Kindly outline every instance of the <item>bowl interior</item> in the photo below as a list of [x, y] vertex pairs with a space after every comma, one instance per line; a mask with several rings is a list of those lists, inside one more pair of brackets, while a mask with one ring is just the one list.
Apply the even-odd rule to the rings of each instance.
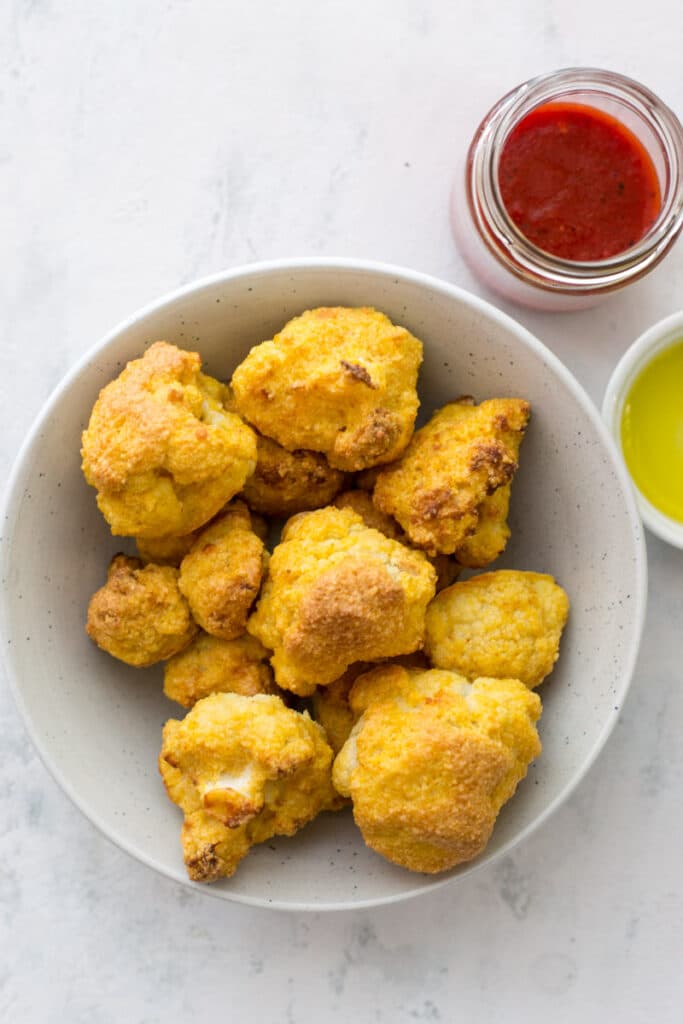
[[[162, 670], [133, 671], [94, 648], [83, 631], [89, 595], [103, 583], [109, 557], [132, 543], [112, 538], [80, 473], [80, 437], [99, 389], [159, 337], [201, 351], [208, 372], [225, 379], [253, 344], [271, 336], [290, 316], [315, 305], [374, 305], [425, 341], [425, 357], [420, 386], [423, 414], [458, 396], [522, 396], [532, 401], [532, 418], [513, 491], [511, 542], [499, 565], [553, 573], [569, 592], [572, 610], [557, 669], [541, 691], [545, 706], [541, 727], [544, 753], [501, 816], [481, 863], [508, 848], [553, 808], [587, 767], [611, 727], [630, 678], [642, 623], [645, 579], [639, 524], [627, 482], [593, 407], [559, 363], [514, 322], [458, 290], [411, 273], [360, 265], [301, 263], [248, 269], [216, 278], [154, 306], [120, 328], [64, 380], [22, 452], [8, 499], [3, 550], [3, 611], [8, 669], [33, 737], [50, 769], [79, 806], [106, 834], [142, 860], [175, 879], [186, 881], [179, 846], [180, 813], [165, 796], [156, 768], [162, 723], [183, 711], [161, 695]], [[366, 849], [348, 813], [324, 815], [293, 839], [281, 839], [255, 849], [233, 878], [210, 887], [213, 895], [269, 905], [318, 908], [382, 902], [411, 895], [445, 880], [405, 873]], [[447, 877], [468, 872], [468, 864]]]

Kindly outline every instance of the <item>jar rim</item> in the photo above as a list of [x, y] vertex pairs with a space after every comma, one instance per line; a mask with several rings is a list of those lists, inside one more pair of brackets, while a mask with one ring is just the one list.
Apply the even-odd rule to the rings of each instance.
[[[683, 226], [683, 126], [673, 111], [645, 86], [619, 73], [590, 67], [574, 67], [539, 75], [519, 85], [502, 97], [481, 122], [469, 149], [466, 173], [466, 190], [469, 209], [480, 236], [497, 260], [521, 279], [546, 290], [573, 294], [610, 291], [644, 275], [666, 255]], [[666, 172], [662, 192], [662, 203], [658, 216], [642, 238], [627, 250], [601, 260], [575, 261], [554, 255], [533, 244], [511, 219], [503, 202], [498, 179], [498, 168], [502, 147], [513, 127], [528, 113], [540, 105], [571, 96], [592, 93], [619, 103], [646, 124], [660, 147]]]

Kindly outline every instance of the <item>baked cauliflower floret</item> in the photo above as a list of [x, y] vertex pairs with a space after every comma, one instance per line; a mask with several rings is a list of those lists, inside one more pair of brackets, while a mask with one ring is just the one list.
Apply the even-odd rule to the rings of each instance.
[[139, 559], [118, 555], [111, 560], [106, 584], [95, 593], [89, 603], [86, 630], [89, 636], [104, 650], [113, 656], [133, 666], [144, 667], [169, 658], [183, 650], [195, 636], [197, 628], [191, 617], [189, 607], [178, 586], [178, 571], [171, 567], [151, 565], [144, 566]]
[[289, 321], [273, 339], [254, 347], [233, 374], [232, 384], [237, 411], [260, 431], [291, 451], [307, 449], [324, 453], [332, 467], [345, 471], [355, 471], [397, 459], [410, 440], [419, 403], [416, 390], [417, 373], [422, 359], [422, 344], [402, 327], [395, 326], [385, 315], [370, 308], [333, 307], [310, 310]]
[[267, 557], [263, 542], [252, 530], [249, 511], [242, 501], [236, 501], [199, 534], [188, 554], [183, 558], [180, 569], [179, 587], [189, 603], [194, 618], [206, 632], [225, 640], [233, 639], [244, 633], [249, 612], [259, 591]]
[[541, 747], [535, 725], [541, 713], [541, 700], [517, 680], [478, 679], [472, 684], [452, 672], [411, 670], [395, 666], [382, 666], [360, 677], [351, 689], [350, 700], [354, 713], [361, 716], [334, 763], [333, 778], [339, 793], [352, 799], [354, 817], [367, 844], [392, 862], [415, 871], [435, 873], [476, 857], [485, 848], [501, 806], [511, 797]]
[[225, 386], [200, 372], [200, 355], [184, 351], [164, 342], [156, 342], [137, 360], [130, 361], [120, 376], [101, 390], [82, 438], [83, 472], [88, 483], [97, 489], [97, 501], [114, 534], [148, 538], [186, 535], [207, 522], [240, 490], [256, 465], [256, 440], [254, 432], [224, 406]]
[[[378, 530], [386, 536], [412, 547], [408, 538], [395, 519], [383, 513], [375, 506], [369, 493], [361, 489], [345, 491], [337, 496], [334, 501], [335, 507], [351, 509], [361, 516], [366, 526]], [[461, 570], [461, 566], [453, 557], [445, 555], [426, 555], [436, 571], [436, 592], [452, 584], [457, 578]]]
[[333, 683], [353, 662], [380, 659], [417, 650], [422, 646], [425, 608], [435, 591], [435, 572], [422, 553], [411, 550], [364, 525], [357, 513], [331, 507], [295, 516], [286, 524], [281, 541], [272, 554], [268, 575], [256, 610], [248, 622], [248, 630], [275, 653], [271, 661], [278, 685], [303, 697], [312, 694], [316, 685]]
[[250, 508], [260, 513], [280, 518], [286, 518], [299, 512], [319, 508], [328, 505], [344, 484], [344, 474], [339, 470], [332, 468], [321, 453], [303, 450], [289, 451], [271, 439], [257, 434], [257, 462], [255, 471], [245, 484], [242, 495]]
[[201, 632], [186, 649], [166, 662], [164, 669], [164, 692], [168, 698], [188, 708], [204, 697], [217, 692], [233, 692], [246, 696], [252, 696], [259, 693], [276, 693], [272, 672], [268, 663], [269, 653], [254, 636], [245, 635], [232, 640], [223, 640]]
[[561, 634], [568, 617], [569, 603], [566, 593], [549, 575], [509, 570], [501, 570], [472, 577], [441, 592], [427, 610], [425, 645], [428, 655], [435, 666], [456, 671], [471, 679], [481, 675], [503, 678], [513, 676], [531, 688], [537, 687], [551, 671], [558, 656]]
[[372, 499], [379, 510], [396, 518], [413, 544], [431, 553], [451, 554], [457, 551], [489, 516], [491, 509], [484, 502], [500, 488], [509, 484], [517, 468], [519, 450], [529, 416], [529, 403], [520, 399], [491, 399], [476, 406], [468, 399], [447, 405], [437, 412], [425, 426], [416, 432], [405, 454], [396, 464], [381, 470], [377, 475]]
[[232, 693], [218, 693], [198, 701], [182, 721], [170, 720], [165, 724], [159, 766], [169, 797], [184, 811], [185, 819], [181, 837], [188, 876], [195, 881], [209, 881], [232, 875], [251, 846], [277, 835], [291, 835], [339, 800], [331, 784], [332, 752], [320, 727], [307, 716], [287, 708], [278, 697], [264, 694], [248, 697]]

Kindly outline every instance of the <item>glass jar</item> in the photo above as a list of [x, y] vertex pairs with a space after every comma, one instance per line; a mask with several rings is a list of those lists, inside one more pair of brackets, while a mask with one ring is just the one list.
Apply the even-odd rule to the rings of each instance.
[[[571, 310], [589, 307], [652, 270], [670, 250], [683, 225], [683, 127], [674, 113], [650, 91], [638, 83], [617, 73], [589, 68], [570, 68], [536, 77], [509, 92], [488, 113], [474, 135], [464, 165], [457, 174], [451, 197], [451, 218], [454, 237], [471, 269], [491, 288], [514, 302], [544, 310]], [[572, 261], [552, 255], [531, 243], [512, 222], [501, 199], [498, 176], [499, 159], [509, 133], [533, 108], [554, 101], [568, 101], [602, 110], [632, 131], [649, 153], [659, 180], [662, 206], [654, 223], [633, 247], [606, 259], [589, 262]]]

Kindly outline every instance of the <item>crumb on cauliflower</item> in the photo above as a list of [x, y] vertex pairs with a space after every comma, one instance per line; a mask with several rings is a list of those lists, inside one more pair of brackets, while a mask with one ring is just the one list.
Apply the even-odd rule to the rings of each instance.
[[[491, 399], [474, 406], [469, 399], [449, 404], [434, 414], [428, 423], [416, 432], [401, 460], [377, 472], [372, 501], [380, 511], [396, 518], [412, 543], [432, 554], [454, 554], [490, 517], [491, 507], [484, 502], [499, 489], [509, 484], [517, 468], [519, 449], [529, 417], [529, 403], [520, 399]], [[505, 532], [498, 529], [498, 539]]]
[[254, 347], [233, 374], [232, 384], [237, 411], [258, 430], [291, 451], [305, 449], [324, 453], [333, 468], [353, 472], [393, 460], [404, 450], [412, 434], [418, 406], [416, 383], [423, 345], [406, 330], [393, 324], [385, 315], [373, 309], [336, 307], [312, 309], [289, 321], [274, 338]]
[[191, 617], [188, 605], [178, 588], [178, 571], [171, 567], [151, 565], [144, 566], [139, 559], [117, 554], [110, 563], [107, 581], [91, 598], [88, 609], [86, 631], [98, 646], [114, 657], [136, 667], [144, 667], [169, 658], [183, 650], [195, 636], [197, 628]]
[[152, 344], [141, 358], [128, 363], [121, 375], [101, 390], [82, 438], [83, 471], [87, 482], [97, 490], [97, 504], [115, 534], [149, 538], [187, 535], [208, 521], [240, 490], [256, 465], [256, 439], [253, 431], [235, 414], [225, 409], [226, 387], [200, 371], [201, 362], [198, 354], [184, 351], [163, 341]]
[[321, 728], [308, 717], [286, 707], [278, 696], [262, 695], [247, 697], [232, 693], [218, 693], [198, 701], [182, 721], [169, 720], [164, 727], [159, 766], [169, 797], [183, 810], [182, 846], [188, 875], [194, 881], [208, 882], [231, 876], [252, 845], [266, 841], [276, 835], [291, 835], [338, 801], [330, 776], [332, 753]]
[[479, 855], [486, 846], [501, 807], [509, 800], [541, 747], [535, 725], [541, 713], [541, 700], [517, 680], [477, 679], [473, 684], [453, 672], [409, 670], [396, 666], [382, 666], [359, 677], [350, 691], [350, 705], [358, 721], [334, 763], [333, 780], [339, 793], [352, 799], [354, 817], [366, 843], [385, 858], [410, 870], [431, 873], [441, 872]]
[[231, 640], [245, 633], [249, 612], [258, 594], [267, 562], [267, 555], [263, 542], [253, 531], [249, 511], [242, 501], [234, 501], [210, 524], [198, 534], [188, 554], [183, 558], [180, 568], [179, 587], [188, 601], [194, 618], [205, 631], [224, 640]]
[[313, 693], [316, 685], [326, 685], [336, 680], [353, 662], [380, 659], [417, 650], [422, 646], [425, 608], [435, 591], [435, 571], [422, 553], [409, 549], [366, 526], [355, 512], [331, 508], [296, 515], [286, 524], [281, 541], [272, 554], [268, 574], [257, 608], [248, 623], [248, 630], [275, 653], [271, 661], [278, 685], [303, 697]]
[[517, 678], [531, 688], [537, 687], [552, 670], [559, 653], [560, 638], [568, 617], [569, 603], [566, 593], [549, 575], [530, 572], [500, 570], [479, 575], [455, 584], [438, 595], [427, 610], [425, 644], [429, 658], [436, 667], [455, 670], [470, 679], [481, 676]]

